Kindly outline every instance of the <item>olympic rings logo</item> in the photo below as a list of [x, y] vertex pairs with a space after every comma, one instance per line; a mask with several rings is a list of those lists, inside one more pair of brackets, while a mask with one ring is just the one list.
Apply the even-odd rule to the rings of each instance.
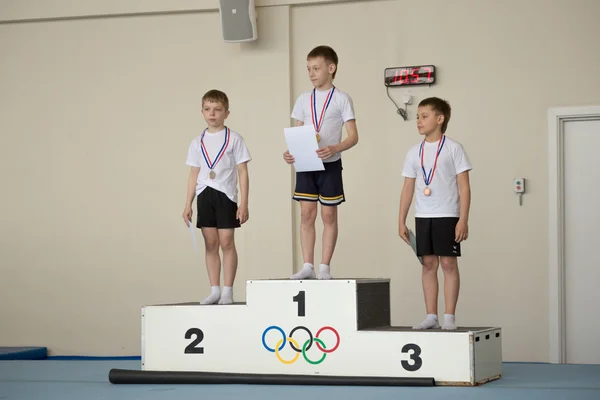
[[[336, 329], [329, 326], [325, 326], [318, 330], [314, 338], [311, 331], [306, 326], [297, 326], [290, 331], [288, 338], [282, 328], [273, 325], [265, 329], [262, 335], [262, 344], [267, 351], [274, 353], [279, 361], [284, 364], [294, 364], [302, 353], [304, 360], [310, 364], [315, 365], [322, 363], [328, 354], [332, 353], [340, 346], [340, 336]], [[327, 330], [331, 331], [336, 337], [336, 345], [328, 349], [324, 342], [319, 338], [320, 334]], [[266, 334], [272, 330], [276, 330], [280, 332], [282, 337], [277, 343], [274, 348], [268, 346], [266, 342]], [[293, 358], [286, 360], [281, 357], [280, 353], [289, 341], [290, 346], [296, 353]], [[307, 352], [313, 345], [315, 342], [317, 348], [323, 353], [320, 359], [316, 360], [312, 360], [308, 357]], [[309, 337], [300, 348], [298, 341], [292, 337], [297, 330], [302, 330], [307, 333]]]

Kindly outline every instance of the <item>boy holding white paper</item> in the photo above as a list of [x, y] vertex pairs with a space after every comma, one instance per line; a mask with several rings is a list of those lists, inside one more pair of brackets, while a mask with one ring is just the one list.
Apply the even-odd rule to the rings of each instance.
[[[293, 198], [301, 204], [301, 241], [304, 265], [298, 273], [292, 275], [291, 279], [332, 279], [330, 264], [337, 240], [338, 232], [337, 206], [345, 201], [343, 186], [341, 153], [355, 146], [358, 142], [358, 135], [352, 98], [332, 84], [337, 72], [338, 56], [330, 46], [318, 46], [307, 55], [307, 66], [308, 74], [314, 88], [301, 94], [297, 99], [291, 116], [296, 120], [296, 126], [312, 125], [318, 144], [317, 156], [323, 161], [325, 169], [316, 171], [296, 172], [296, 185]], [[318, 202], [321, 202], [321, 215], [324, 226], [322, 242], [322, 256], [318, 276], [314, 270], [314, 249], [316, 238], [315, 224]], [[287, 151], [282, 156], [289, 165], [294, 163], [294, 156]], [[342, 129], [345, 125], [347, 138], [342, 141]]]

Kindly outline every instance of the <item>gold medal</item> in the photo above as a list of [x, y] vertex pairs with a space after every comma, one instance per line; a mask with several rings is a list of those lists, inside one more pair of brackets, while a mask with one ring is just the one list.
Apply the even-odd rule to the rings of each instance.
[[438, 147], [435, 158], [433, 167], [427, 176], [424, 166], [424, 149], [425, 139], [421, 144], [419, 151], [419, 153], [421, 160], [421, 168], [423, 172], [423, 177], [425, 185], [423, 192], [425, 196], [431, 196], [431, 190], [429, 187], [436, 169], [439, 155], [442, 149], [446, 138], [444, 134], [438, 142]]
[[210, 157], [206, 148], [203, 141], [206, 130], [203, 132], [201, 139], [201, 150], [207, 165], [210, 170], [209, 175], [210, 180], [215, 179], [216, 175], [213, 169], [223, 156], [224, 155], [229, 144], [230, 136], [230, 132], [229, 128], [225, 127], [225, 134], [224, 143], [222, 147], [216, 157], [215, 161], [211, 163]]
[[317, 142], [321, 141], [318, 132], [320, 132], [324, 116], [329, 105], [333, 97], [333, 94], [336, 89], [334, 85], [328, 93], [323, 105], [320, 116], [319, 116], [316, 105], [316, 88], [312, 91], [310, 99], [312, 119], [313, 126], [317, 134]]

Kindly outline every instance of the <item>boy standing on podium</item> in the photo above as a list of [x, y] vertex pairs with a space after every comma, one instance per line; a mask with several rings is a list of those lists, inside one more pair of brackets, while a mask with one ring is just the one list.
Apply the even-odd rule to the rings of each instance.
[[[252, 159], [241, 135], [225, 126], [225, 120], [230, 114], [228, 96], [220, 90], [210, 90], [202, 97], [202, 113], [208, 126], [200, 135], [193, 139], [189, 147], [186, 163], [190, 168], [185, 207], [182, 215], [188, 228], [192, 222], [192, 202], [197, 195], [197, 216], [196, 227], [201, 229], [205, 243], [205, 260], [212, 292], [200, 304], [233, 304], [233, 286], [237, 270], [238, 258], [234, 238], [234, 230], [239, 227], [248, 220], [248, 202], [249, 180], [247, 163]], [[224, 288], [221, 293], [220, 286], [221, 264], [219, 249], [223, 251]], [[238, 207], [238, 179], [240, 184], [241, 199]]]
[[469, 172], [472, 168], [470, 161], [461, 144], [445, 135], [451, 115], [451, 107], [446, 101], [433, 97], [422, 100], [418, 108], [417, 126], [419, 133], [425, 137], [422, 142], [412, 147], [407, 153], [402, 174], [405, 178], [401, 194], [399, 216], [399, 234], [404, 241], [410, 245], [408, 229], [406, 225], [406, 219], [416, 188], [415, 212], [416, 255], [422, 257], [422, 280], [427, 316], [421, 323], [412, 328], [417, 329], [435, 329], [440, 327], [438, 320], [438, 286], [437, 271], [440, 264], [444, 275], [445, 314], [442, 330], [456, 330], [455, 313], [459, 292], [460, 282], [457, 258], [461, 256], [461, 242], [468, 238], [468, 220], [471, 198]]
[[[338, 56], [330, 46], [317, 46], [307, 55], [307, 71], [314, 89], [303, 93], [297, 99], [291, 116], [296, 120], [296, 127], [311, 123], [314, 128], [319, 146], [317, 151], [318, 157], [322, 159], [325, 167], [324, 171], [296, 172], [296, 184], [293, 199], [300, 203], [301, 213], [301, 243], [304, 262], [303, 268], [297, 273], [291, 276], [292, 280], [309, 279], [332, 279], [330, 264], [337, 240], [338, 232], [338, 219], [337, 206], [345, 201], [343, 186], [341, 153], [358, 144], [358, 135], [352, 99], [349, 95], [332, 84], [337, 72]], [[314, 272], [314, 249], [316, 238], [315, 224], [318, 202], [321, 203], [321, 215], [324, 226], [322, 242], [322, 255], [318, 275]], [[294, 164], [294, 158], [287, 150], [282, 157], [289, 164]], [[345, 125], [348, 137], [342, 141], [342, 129]]]

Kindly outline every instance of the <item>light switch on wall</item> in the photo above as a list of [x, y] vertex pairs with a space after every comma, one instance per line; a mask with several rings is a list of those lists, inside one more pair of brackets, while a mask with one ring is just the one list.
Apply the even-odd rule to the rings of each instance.
[[522, 194], [525, 193], [525, 178], [516, 178], [514, 179], [513, 188], [515, 193], [518, 194], [519, 198], [519, 204], [521, 207], [522, 203]]

